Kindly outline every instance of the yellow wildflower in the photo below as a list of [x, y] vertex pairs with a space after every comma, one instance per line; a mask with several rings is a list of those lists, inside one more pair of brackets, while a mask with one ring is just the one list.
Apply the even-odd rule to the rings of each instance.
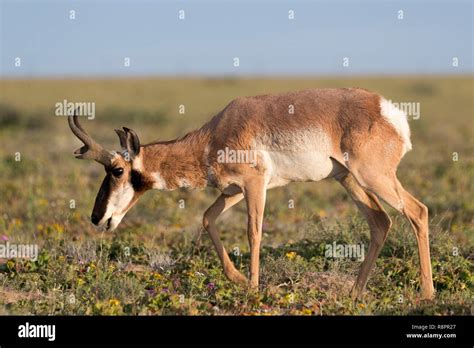
[[297, 255], [297, 253], [293, 251], [286, 253], [286, 257], [290, 260], [293, 260]]
[[15, 227], [15, 225], [18, 226], [22, 226], [23, 224], [22, 220], [18, 218], [14, 218], [13, 220], [12, 218], [12, 223]]
[[120, 305], [120, 301], [114, 298], [109, 300], [109, 304], [112, 306], [118, 306]]
[[58, 233], [59, 233], [59, 234], [64, 232], [64, 227], [61, 225], [57, 223], [54, 223], [52, 226], [54, 230]]
[[38, 198], [38, 202], [37, 200], [39, 206], [48, 206], [48, 201], [46, 199], [42, 198], [40, 198], [39, 200]]

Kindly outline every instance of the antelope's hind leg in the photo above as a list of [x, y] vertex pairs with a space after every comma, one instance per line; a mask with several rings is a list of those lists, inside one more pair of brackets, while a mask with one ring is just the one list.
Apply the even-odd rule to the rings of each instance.
[[378, 173], [371, 173], [367, 171], [359, 171], [356, 176], [358, 180], [362, 185], [375, 194], [388, 204], [401, 213], [409, 220], [417, 240], [420, 263], [421, 283], [422, 298], [427, 299], [433, 298], [434, 292], [430, 255], [429, 240], [428, 210], [426, 206], [415, 198], [402, 187], [395, 174], [390, 174], [381, 175]]
[[391, 226], [391, 221], [388, 215], [383, 208], [375, 195], [363, 188], [349, 171], [347, 171], [336, 178], [347, 191], [356, 204], [360, 211], [366, 219], [369, 225], [371, 237], [367, 254], [362, 264], [356, 281], [352, 289], [351, 295], [354, 300], [360, 297], [365, 288], [369, 274], [374, 265], [377, 258], [383, 246]]

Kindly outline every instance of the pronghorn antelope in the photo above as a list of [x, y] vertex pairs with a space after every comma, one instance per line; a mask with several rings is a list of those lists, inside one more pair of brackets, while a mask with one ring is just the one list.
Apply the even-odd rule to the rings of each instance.
[[[200, 129], [193, 131], [178, 139], [141, 145], [137, 134], [130, 129], [117, 130], [122, 152], [108, 152], [93, 140], [81, 126], [76, 115], [68, 118], [71, 130], [85, 145], [75, 152], [77, 158], [92, 159], [104, 165], [106, 174], [97, 196], [91, 218], [92, 223], [108, 230], [115, 229], [126, 213], [145, 191], [152, 189], [173, 190], [181, 187], [200, 188], [211, 186], [218, 188], [222, 193], [203, 215], [203, 225], [211, 237], [228, 280], [256, 288], [259, 282], [259, 254], [266, 194], [266, 190], [298, 181], [317, 181], [327, 178], [334, 178], [344, 187], [368, 222], [371, 238], [367, 252], [352, 290], [352, 298], [357, 299], [364, 289], [371, 269], [383, 246], [391, 225], [391, 220], [380, 203], [379, 198], [407, 217], [416, 235], [420, 260], [422, 296], [430, 299], [434, 294], [430, 257], [428, 231], [428, 209], [403, 188], [396, 176], [397, 167], [404, 154], [411, 149], [410, 132], [406, 115], [381, 96], [363, 89], [345, 88], [341, 89], [314, 89], [275, 95], [265, 95], [235, 99]], [[216, 225], [216, 218], [244, 198], [247, 204], [248, 220], [248, 236], [250, 247], [250, 266], [249, 279], [236, 269], [221, 242]], [[251, 163], [218, 160], [223, 149], [253, 151], [256, 161]]]

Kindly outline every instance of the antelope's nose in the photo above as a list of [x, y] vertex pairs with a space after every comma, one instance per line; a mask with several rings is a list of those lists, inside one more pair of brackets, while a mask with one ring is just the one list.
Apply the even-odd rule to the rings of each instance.
[[97, 225], [99, 223], [100, 219], [96, 214], [92, 214], [91, 217], [91, 222], [95, 225]]

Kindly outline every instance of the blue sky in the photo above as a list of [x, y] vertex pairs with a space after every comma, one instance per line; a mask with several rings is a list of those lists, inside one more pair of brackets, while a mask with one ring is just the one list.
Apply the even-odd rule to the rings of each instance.
[[[170, 75], [294, 75], [434, 73], [451, 74], [473, 72], [473, 5], [471, 0], [422, 1], [418, 0], [393, 1], [375, 0], [349, 1], [258, 0], [152, 1], [135, 0], [119, 1], [51, 1], [33, 0], [23, 1], [1, 0], [1, 34], [0, 73], [2, 77]], [[131, 67], [124, 67], [124, 57], [131, 57]], [[76, 10], [76, 20], [69, 19], [69, 10]], [[459, 66], [455, 68], [451, 65], [453, 57], [458, 57]], [[292, 21], [288, 19], [288, 10], [294, 10], [295, 17]], [[186, 20], [178, 19], [180, 9], [185, 11]], [[21, 57], [21, 67], [15, 67], [15, 57]], [[349, 57], [349, 67], [343, 67], [343, 57]], [[240, 67], [234, 67], [234, 57], [239, 57]], [[398, 20], [399, 10], [404, 10], [404, 19]]]

